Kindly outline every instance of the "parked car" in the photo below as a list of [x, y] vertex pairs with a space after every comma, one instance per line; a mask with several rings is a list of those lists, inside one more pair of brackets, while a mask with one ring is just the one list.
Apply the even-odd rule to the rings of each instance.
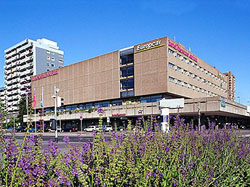
[[97, 131], [99, 128], [95, 126], [90, 126], [86, 128], [85, 127], [84, 131], [89, 132]]
[[[57, 127], [57, 131], [59, 132], [63, 132], [62, 128], [61, 127]], [[55, 130], [49, 129], [47, 130], [50, 132], [55, 132]]]
[[30, 132], [35, 132], [35, 128], [33, 127], [32, 127], [27, 131]]
[[114, 131], [113, 130], [112, 126], [106, 126], [105, 131], [112, 132], [110, 131]]
[[19, 127], [15, 130], [18, 132], [25, 132], [25, 128], [23, 127]]
[[77, 131], [77, 128], [70, 125], [66, 125], [62, 130], [62, 131], [67, 132], [72, 132]]
[[[9, 129], [5, 129], [6, 134], [7, 133], [10, 133], [14, 131], [14, 129], [11, 127], [7, 128]], [[17, 130], [15, 130], [15, 131], [16, 131]]]

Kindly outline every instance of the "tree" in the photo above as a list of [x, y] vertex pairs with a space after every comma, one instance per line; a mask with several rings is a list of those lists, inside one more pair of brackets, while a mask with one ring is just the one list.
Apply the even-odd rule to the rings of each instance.
[[3, 103], [0, 101], [0, 121], [1, 125], [0, 123], [0, 128], [6, 128], [6, 118], [7, 114], [6, 109]]
[[18, 118], [18, 122], [22, 128], [23, 126], [24, 128], [25, 123], [24, 125], [23, 119], [23, 115], [26, 115], [27, 113], [26, 103], [26, 99], [25, 97], [21, 97], [21, 99], [20, 99], [18, 107], [19, 107], [19, 112], [17, 118]]

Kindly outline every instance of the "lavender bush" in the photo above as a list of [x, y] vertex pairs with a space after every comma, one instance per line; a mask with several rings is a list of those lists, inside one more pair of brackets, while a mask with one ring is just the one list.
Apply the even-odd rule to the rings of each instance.
[[[135, 124], [128, 123], [128, 129], [121, 133], [113, 132], [111, 136], [111, 141], [106, 141], [102, 132], [96, 132], [93, 143], [83, 143], [81, 147], [77, 147], [70, 144], [69, 138], [65, 137], [64, 140], [68, 147], [68, 152], [62, 153], [58, 148], [56, 142], [50, 142], [49, 147], [43, 153], [41, 150], [41, 140], [32, 135], [25, 137], [24, 141], [21, 145], [17, 143], [14, 136], [7, 137], [2, 133], [0, 137], [1, 148], [0, 177], [0, 186], [92, 186], [250, 186], [250, 145], [248, 140], [240, 138], [237, 130], [231, 128], [219, 130], [215, 130], [213, 123], [208, 130], [203, 129], [199, 132], [186, 125], [183, 120], [177, 117], [175, 124], [171, 129], [170, 134], [163, 134], [154, 118], [150, 122], [145, 122], [139, 118]], [[100, 118], [100, 128], [102, 125], [102, 118]], [[139, 127], [144, 126], [144, 129]]]

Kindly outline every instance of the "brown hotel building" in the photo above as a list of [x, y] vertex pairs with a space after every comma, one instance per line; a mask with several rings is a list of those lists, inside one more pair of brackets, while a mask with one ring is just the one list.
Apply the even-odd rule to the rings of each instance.
[[[96, 112], [88, 113], [84, 112], [90, 108], [101, 106], [105, 108], [106, 112], [105, 116], [111, 116], [111, 123], [113, 118], [121, 117], [124, 118], [145, 115], [159, 114], [159, 100], [163, 98], [185, 98], [185, 101], [193, 101], [193, 108], [198, 108], [195, 104], [199, 98], [206, 98], [206, 102], [211, 101], [211, 103], [218, 102], [223, 98], [226, 102], [233, 103], [234, 95], [234, 91], [230, 90], [228, 76], [235, 78], [231, 72], [226, 74], [221, 73], [217, 68], [211, 66], [189, 51], [181, 44], [175, 42], [168, 37], [164, 37], [150, 41], [89, 59], [43, 74], [32, 77], [32, 90], [36, 90], [36, 108], [41, 108], [40, 103], [41, 94], [43, 88], [43, 106], [47, 112], [53, 111], [54, 101], [52, 97], [55, 86], [60, 89], [58, 95], [64, 99], [64, 106], [58, 109], [62, 111], [61, 119], [64, 121], [71, 120], [79, 120], [79, 116], [82, 116], [84, 120], [90, 120], [97, 117]], [[183, 113], [192, 116], [197, 115], [197, 110], [186, 111], [184, 106]], [[48, 117], [40, 117], [47, 121], [54, 116]], [[76, 111], [76, 113], [66, 114], [66, 111]], [[218, 106], [214, 106], [211, 110], [217, 110]], [[208, 107], [208, 103], [206, 103], [206, 110], [209, 114]], [[223, 114], [220, 113], [210, 114], [214, 116]], [[241, 109], [246, 110], [241, 104]], [[200, 109], [203, 110], [203, 104]]]

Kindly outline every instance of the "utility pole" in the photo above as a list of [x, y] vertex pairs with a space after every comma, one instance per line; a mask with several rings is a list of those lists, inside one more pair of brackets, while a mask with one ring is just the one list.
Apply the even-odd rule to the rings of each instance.
[[26, 107], [27, 115], [27, 119], [26, 117], [27, 122], [26, 126], [28, 127], [28, 109], [29, 111], [28, 106], [28, 94], [26, 94]]
[[82, 122], [83, 118], [84, 117], [80, 116], [80, 125], [81, 135], [82, 133]]
[[198, 102], [198, 130], [201, 131], [201, 120], [200, 117], [201, 119], [200, 106], [200, 102]]
[[59, 89], [54, 86], [54, 95], [52, 96], [54, 99], [54, 110], [55, 114], [54, 112], [55, 124], [55, 142], [58, 142], [58, 138], [57, 125], [57, 94], [59, 91]]

